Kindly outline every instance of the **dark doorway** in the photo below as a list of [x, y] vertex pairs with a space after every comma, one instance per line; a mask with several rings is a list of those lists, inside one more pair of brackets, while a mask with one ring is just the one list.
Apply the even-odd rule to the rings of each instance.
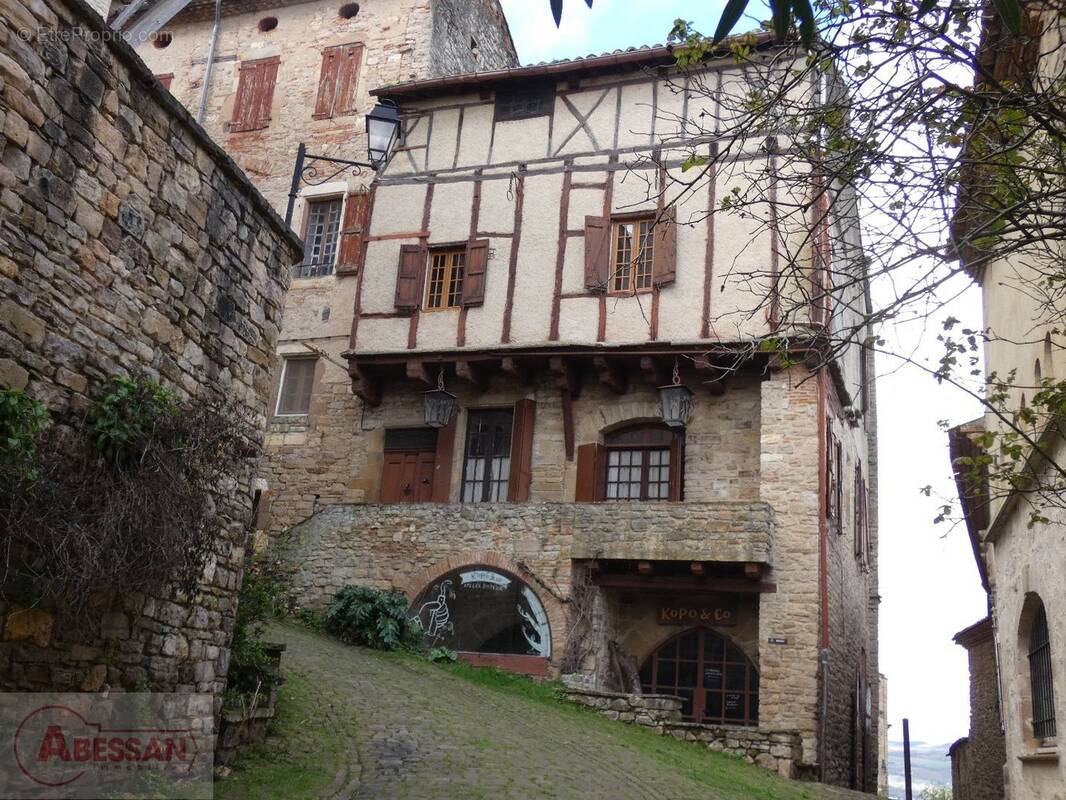
[[758, 725], [758, 671], [744, 653], [727, 639], [706, 628], [696, 628], [684, 632], [666, 641], [645, 661], [640, 674], [643, 692], [678, 695], [683, 699], [682, 716], [685, 721], [711, 724]]

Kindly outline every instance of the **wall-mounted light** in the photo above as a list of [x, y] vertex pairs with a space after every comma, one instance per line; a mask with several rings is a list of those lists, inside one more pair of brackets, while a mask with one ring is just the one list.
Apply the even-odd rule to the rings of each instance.
[[423, 394], [424, 401], [424, 418], [427, 425], [434, 428], [442, 428], [448, 425], [454, 411], [456, 403], [456, 396], [444, 390], [444, 373], [442, 367], [438, 376], [438, 384], [436, 389], [428, 391]]
[[661, 416], [666, 425], [673, 428], [685, 427], [688, 423], [691, 414], [692, 398], [692, 391], [680, 381], [678, 362], [675, 358], [672, 376], [672, 384], [658, 387]]
[[366, 125], [368, 140], [368, 152], [369, 160], [374, 169], [378, 170], [387, 163], [398, 138], [400, 125], [399, 112], [397, 107], [389, 101], [378, 102], [366, 118]]

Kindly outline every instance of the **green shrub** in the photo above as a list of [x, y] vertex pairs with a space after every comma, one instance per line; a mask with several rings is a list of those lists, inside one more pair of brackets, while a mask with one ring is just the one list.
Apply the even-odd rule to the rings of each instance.
[[289, 583], [282, 561], [265, 558], [253, 559], [246, 570], [239, 595], [236, 620], [231, 648], [230, 666], [227, 675], [226, 703], [234, 704], [258, 691], [262, 694], [278, 682], [278, 676], [266, 651], [262, 637], [265, 623], [283, 612], [288, 595]]
[[174, 417], [178, 409], [176, 396], [156, 382], [149, 380], [133, 380], [122, 377], [112, 377], [106, 387], [104, 396], [92, 406], [88, 416], [89, 434], [93, 447], [97, 453], [113, 464], [120, 465], [137, 459], [144, 448], [155, 438], [157, 427]]
[[327, 629], [325, 615], [308, 608], [299, 608], [296, 612], [296, 618], [299, 623], [310, 630], [318, 632], [326, 632]]
[[326, 613], [326, 630], [345, 642], [385, 650], [394, 650], [402, 646], [414, 646], [420, 638], [420, 629], [409, 621], [406, 596], [398, 592], [386, 592], [364, 587], [349, 586], [338, 592]]
[[446, 647], [434, 647], [428, 651], [426, 658], [433, 663], [454, 663], [458, 661], [458, 657], [456, 652]]
[[49, 423], [49, 413], [44, 405], [32, 399], [21, 391], [10, 389], [0, 389], [0, 468], [15, 480], [27, 479], [32, 480], [36, 477], [35, 460], [39, 435]]

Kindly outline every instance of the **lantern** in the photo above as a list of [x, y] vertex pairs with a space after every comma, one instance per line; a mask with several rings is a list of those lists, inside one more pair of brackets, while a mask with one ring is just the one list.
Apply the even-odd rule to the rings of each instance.
[[387, 162], [397, 141], [400, 127], [399, 112], [396, 106], [390, 103], [385, 102], [376, 104], [366, 118], [366, 125], [368, 140], [368, 155], [372, 166], [376, 170], [384, 166]]
[[427, 425], [434, 428], [442, 428], [447, 426], [452, 416], [456, 403], [456, 396], [444, 390], [444, 376], [443, 368], [439, 372], [437, 388], [424, 393], [424, 418]]
[[664, 423], [671, 428], [681, 428], [686, 426], [689, 420], [692, 406], [692, 391], [681, 383], [677, 361], [675, 360], [671, 385], [658, 387], [661, 415]]

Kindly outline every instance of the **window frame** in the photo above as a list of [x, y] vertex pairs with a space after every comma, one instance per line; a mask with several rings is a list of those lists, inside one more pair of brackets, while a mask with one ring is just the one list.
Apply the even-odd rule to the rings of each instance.
[[[466, 260], [468, 252], [467, 243], [460, 245], [443, 245], [430, 248], [425, 263], [424, 289], [421, 309], [426, 312], [437, 312], [462, 309], [463, 305], [463, 292], [466, 275]], [[444, 267], [440, 283], [439, 305], [431, 305], [433, 293], [435, 262], [436, 257], [444, 257], [449, 259]], [[458, 266], [462, 273], [452, 292], [452, 288], [457, 258], [462, 260]], [[451, 302], [454, 295], [454, 304]]]
[[[301, 237], [304, 244], [305, 258], [296, 269], [294, 278], [302, 279], [326, 277], [334, 274], [339, 256], [344, 215], [347, 198], [343, 195], [322, 195], [305, 197], [305, 204]], [[336, 222], [332, 258], [327, 265], [323, 262], [320, 266], [328, 266], [328, 271], [308, 273], [308, 268], [315, 265], [307, 260], [309, 245], [307, 238], [310, 227], [313, 206], [337, 203]]]
[[[305, 417], [309, 415], [314, 392], [314, 383], [318, 360], [317, 356], [307, 356], [300, 354], [295, 354], [291, 356], [282, 356], [282, 368], [278, 386], [274, 417], [283, 417], [287, 418], [298, 417]], [[308, 395], [307, 410], [300, 412], [282, 412], [282, 402], [285, 392], [285, 381], [288, 376], [290, 363], [299, 361], [312, 363]]]
[[[655, 238], [654, 234], [656, 218], [655, 212], [638, 212], [630, 214], [611, 215], [610, 220], [610, 259], [607, 295], [628, 296], [652, 292], [655, 284]], [[634, 225], [640, 243], [636, 251], [637, 255], [642, 257], [647, 269], [646, 276], [646, 286], [636, 287], [638, 260], [631, 254], [625, 276], [627, 283], [626, 288], [618, 288], [619, 272], [618, 257], [620, 228], [627, 225]], [[646, 231], [641, 227], [647, 225]]]
[[[681, 496], [673, 497], [675, 486], [679, 487], [678, 494], [683, 496], [684, 464], [683, 441], [684, 432], [673, 430], [664, 425], [648, 424], [635, 424], [613, 430], [604, 436], [603, 451], [603, 464], [599, 481], [598, 493], [603, 502], [668, 502], [681, 500]], [[641, 451], [640, 476], [640, 497], [609, 497], [610, 486], [611, 452], [630, 452]], [[648, 497], [648, 488], [652, 483], [648, 477], [653, 466], [661, 469], [661, 464], [651, 465], [649, 454], [653, 451], [665, 451], [669, 458], [665, 484], [666, 496]], [[633, 432], [641, 432], [645, 441], [638, 443], [612, 443], [610, 438]], [[666, 443], [650, 441], [652, 432], [666, 434]], [[631, 486], [633, 481], [619, 482], [614, 485]], [[660, 480], [654, 483], [661, 486], [664, 482]], [[635, 465], [629, 464], [628, 468], [633, 469]]]
[[[515, 411], [513, 407], [485, 407], [468, 409], [466, 416], [466, 426], [463, 438], [463, 452], [462, 467], [459, 483], [459, 503], [507, 503], [514, 450], [513, 432]], [[493, 479], [485, 477], [492, 475], [493, 462], [505, 458], [502, 454], [494, 454], [484, 457], [485, 463], [481, 478], [475, 481], [480, 484], [480, 499], [466, 499], [467, 484], [475, 482], [467, 477], [471, 456], [471, 437], [473, 430], [473, 421], [476, 417], [497, 415], [502, 419], [506, 415], [509, 421], [505, 427], [507, 434], [507, 475], [500, 478]], [[490, 495], [494, 484], [498, 484], [497, 494], [501, 495], [500, 499], [492, 499]]]
[[[1029, 669], [1031, 722], [1033, 737], [1039, 742], [1044, 743], [1057, 740], [1057, 726], [1049, 625], [1047, 619], [1046, 606], [1041, 602], [1035, 611], [1026, 642], [1027, 665]], [[1042, 634], [1042, 640], [1034, 644], [1034, 640], [1038, 634]]]

